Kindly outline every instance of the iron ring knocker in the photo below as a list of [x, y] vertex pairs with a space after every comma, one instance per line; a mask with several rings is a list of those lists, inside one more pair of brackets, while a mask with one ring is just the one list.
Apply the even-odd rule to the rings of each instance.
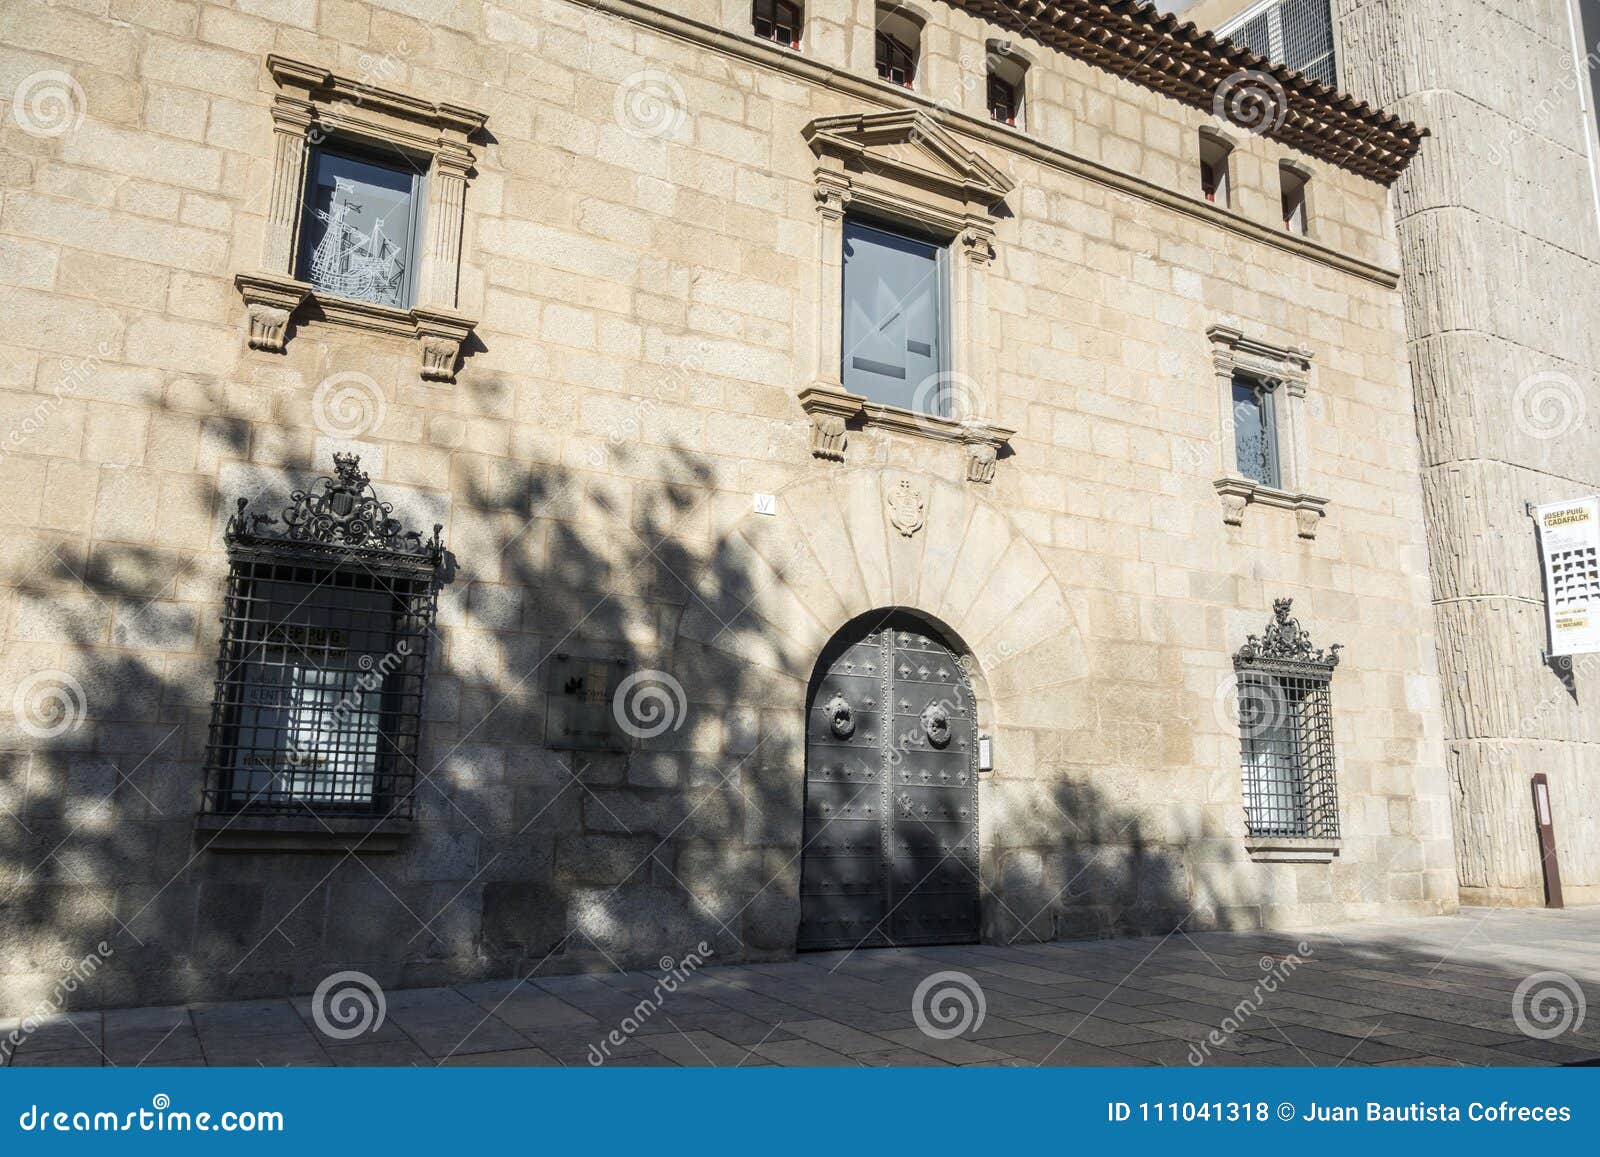
[[933, 702], [922, 712], [922, 724], [929, 742], [933, 747], [942, 748], [949, 743], [951, 736], [951, 727], [949, 713], [943, 704]]
[[831, 730], [836, 737], [846, 739], [853, 735], [855, 728], [852, 708], [842, 695], [836, 692], [826, 705], [824, 709], [829, 718]]

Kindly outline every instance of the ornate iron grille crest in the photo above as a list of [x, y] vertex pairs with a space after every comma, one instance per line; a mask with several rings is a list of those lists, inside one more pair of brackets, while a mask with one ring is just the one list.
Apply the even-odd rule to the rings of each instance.
[[1342, 644], [1334, 644], [1325, 650], [1314, 647], [1309, 634], [1292, 615], [1292, 598], [1274, 600], [1274, 617], [1269, 623], [1263, 636], [1251, 634], [1235, 656], [1235, 667], [1249, 666], [1273, 662], [1302, 664], [1331, 672], [1338, 665]]
[[251, 513], [248, 498], [238, 498], [236, 511], [230, 518], [223, 536], [230, 548], [260, 546], [302, 548], [312, 553], [360, 552], [381, 558], [436, 567], [443, 561], [442, 524], [435, 523], [431, 538], [424, 540], [420, 531], [404, 529], [392, 516], [393, 504], [379, 500], [367, 474], [359, 468], [359, 455], [334, 453], [335, 475], [321, 477], [310, 487], [293, 491], [281, 517], [282, 531], [268, 529], [279, 525], [280, 519], [268, 513]]

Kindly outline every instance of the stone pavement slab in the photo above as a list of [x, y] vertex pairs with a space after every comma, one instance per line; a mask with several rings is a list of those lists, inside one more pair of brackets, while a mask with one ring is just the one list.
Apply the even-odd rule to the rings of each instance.
[[[386, 992], [384, 1019], [346, 1040], [328, 1036], [309, 996], [0, 1019], [0, 1062], [17, 1066], [294, 1065], [723, 1066], [1046, 1065], [1543, 1065], [1600, 1061], [1600, 906], [1559, 912], [1479, 909], [1435, 919], [1340, 925], [1308, 932], [1180, 932], [1144, 939], [828, 952], [786, 962], [703, 968], [666, 993], [649, 971], [496, 980]], [[1555, 983], [1571, 1011], [1556, 1032], [1530, 1013], [1528, 997]], [[913, 1006], [920, 986], [936, 973], [950, 974], [920, 1007]]]

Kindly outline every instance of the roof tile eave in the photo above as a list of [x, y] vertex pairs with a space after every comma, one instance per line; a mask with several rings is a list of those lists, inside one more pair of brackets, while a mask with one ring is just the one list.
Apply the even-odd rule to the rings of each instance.
[[[1426, 129], [1248, 50], [1190, 22], [1156, 10], [1147, 0], [1055, 0], [1049, 4], [996, 5], [990, 0], [949, 0], [955, 5], [1068, 53], [1077, 49], [1086, 60], [1197, 107], [1205, 103], [1192, 90], [1215, 89], [1237, 71], [1256, 71], [1269, 77], [1281, 88], [1290, 113], [1298, 113], [1313, 128], [1275, 129], [1271, 133], [1315, 156], [1387, 183], [1395, 181], [1430, 134]], [[1370, 158], [1355, 162], [1348, 140], [1352, 136], [1372, 148]], [[1035, 12], [1033, 17], [1024, 16], [1020, 8]], [[1043, 35], [1044, 27], [1057, 35]]]

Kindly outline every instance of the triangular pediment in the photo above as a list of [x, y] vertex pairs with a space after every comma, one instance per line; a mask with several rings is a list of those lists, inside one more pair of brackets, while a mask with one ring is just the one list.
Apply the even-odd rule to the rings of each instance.
[[917, 108], [877, 113], [844, 115], [813, 120], [804, 130], [805, 140], [819, 157], [830, 156], [843, 161], [847, 168], [861, 168], [901, 176], [918, 183], [932, 185], [960, 200], [976, 202], [989, 208], [1004, 198], [1015, 184], [996, 167], [955, 138], [931, 113]]

